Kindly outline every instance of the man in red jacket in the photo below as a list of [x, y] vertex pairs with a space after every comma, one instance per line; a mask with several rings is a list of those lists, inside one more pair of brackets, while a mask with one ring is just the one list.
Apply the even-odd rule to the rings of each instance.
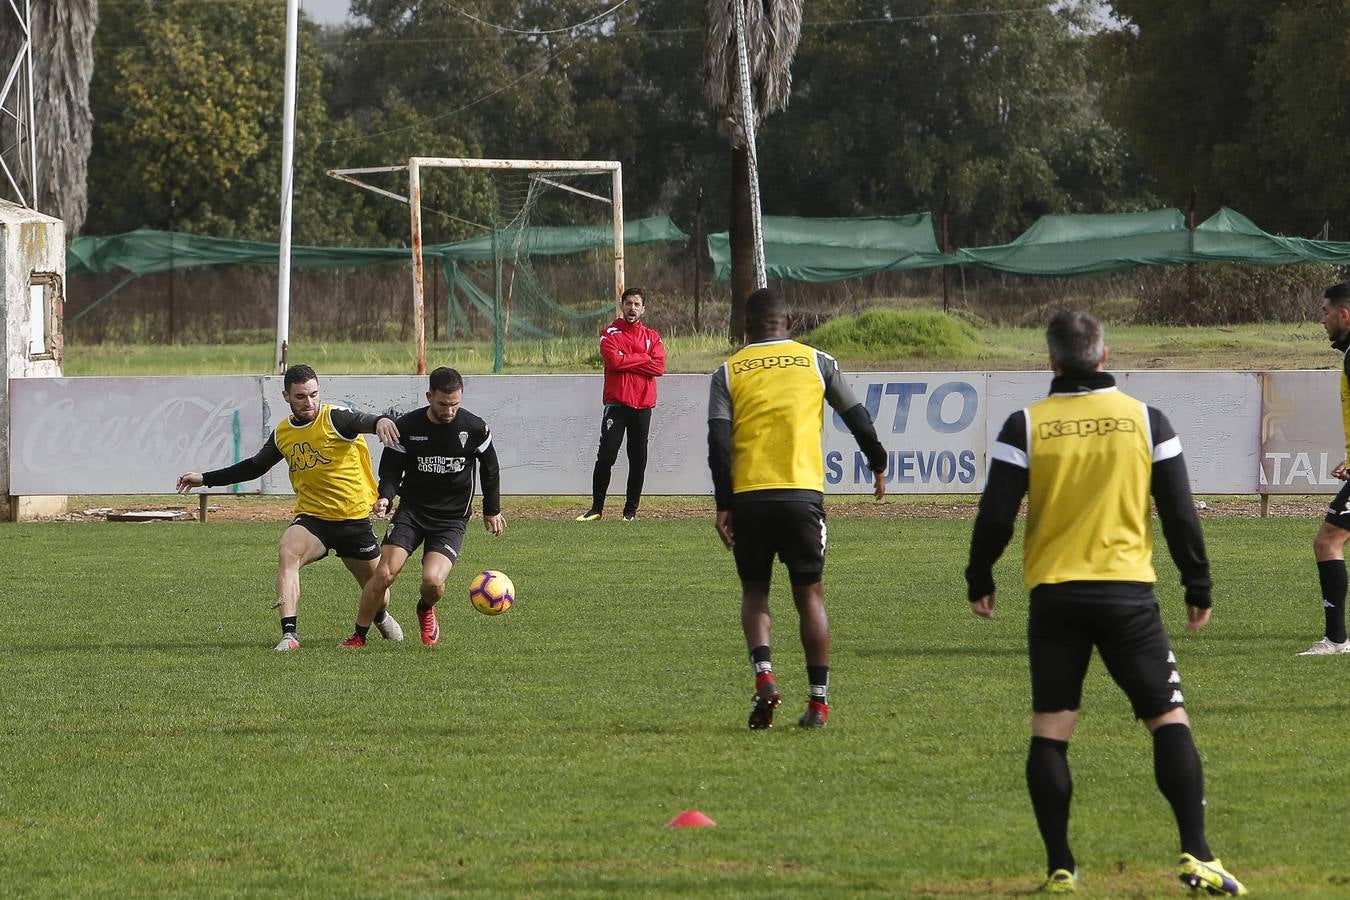
[[642, 289], [630, 288], [623, 292], [620, 305], [621, 315], [600, 332], [599, 345], [604, 364], [603, 411], [600, 442], [593, 474], [593, 497], [590, 509], [576, 518], [578, 522], [596, 521], [601, 518], [613, 466], [626, 431], [629, 468], [623, 518], [627, 522], [635, 520], [644, 481], [651, 413], [656, 404], [655, 378], [665, 374], [665, 350], [658, 332], [640, 323], [645, 310]]

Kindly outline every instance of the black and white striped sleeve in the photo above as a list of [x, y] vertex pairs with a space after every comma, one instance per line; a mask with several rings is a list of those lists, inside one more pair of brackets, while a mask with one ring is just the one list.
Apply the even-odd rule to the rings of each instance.
[[1027, 418], [1025, 410], [1019, 410], [1006, 420], [993, 446], [990, 456], [987, 481], [981, 499], [972, 535], [969, 561], [965, 574], [968, 585], [968, 598], [972, 601], [993, 593], [996, 588], [991, 569], [1005, 549], [1013, 534], [1016, 517], [1029, 480]]
[[1203, 608], [1210, 607], [1212, 583], [1203, 535], [1195, 508], [1180, 440], [1170, 423], [1160, 410], [1147, 407], [1152, 446], [1151, 493], [1156, 506], [1169, 552], [1179, 571], [1186, 595], [1187, 605]]

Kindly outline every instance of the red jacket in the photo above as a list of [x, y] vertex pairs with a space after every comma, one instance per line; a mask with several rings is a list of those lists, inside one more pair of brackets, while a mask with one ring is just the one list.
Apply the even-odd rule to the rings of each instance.
[[599, 340], [600, 351], [604, 362], [603, 404], [619, 403], [637, 409], [653, 408], [656, 404], [656, 389], [655, 378], [665, 373], [665, 350], [658, 332], [639, 322], [630, 325], [622, 318], [616, 318], [612, 323], [601, 330]]

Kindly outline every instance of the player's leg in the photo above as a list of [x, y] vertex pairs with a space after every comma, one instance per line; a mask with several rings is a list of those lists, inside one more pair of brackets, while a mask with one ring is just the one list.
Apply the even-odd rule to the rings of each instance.
[[461, 550], [467, 524], [467, 519], [426, 534], [422, 563], [422, 574], [417, 609], [423, 644], [434, 647], [439, 641], [440, 631], [435, 609], [436, 605], [444, 595], [445, 583]]
[[408, 551], [396, 544], [386, 544], [381, 548], [379, 556], [373, 559], [343, 558], [344, 562], [362, 589], [353, 634], [341, 645], [350, 649], [364, 646], [371, 624], [375, 624], [385, 639], [398, 641], [403, 639], [402, 628], [388, 611], [390, 589], [409, 556]]
[[329, 550], [319, 532], [323, 524], [306, 516], [298, 516], [283, 534], [279, 547], [276, 580], [276, 605], [281, 620], [282, 638], [276, 650], [291, 650], [299, 646], [297, 634], [298, 608], [300, 588], [300, 568], [325, 556]]
[[1204, 888], [1216, 893], [1237, 895], [1246, 891], [1213, 856], [1207, 841], [1204, 818], [1205, 802], [1202, 763], [1193, 740], [1182, 691], [1182, 679], [1156, 602], [1136, 605], [1105, 605], [1098, 616], [1099, 630], [1095, 637], [1105, 668], [1129, 698], [1135, 713], [1152, 735], [1156, 785], [1170, 804], [1178, 827], [1181, 856], [1181, 881], [1191, 888]]
[[636, 517], [643, 489], [648, 455], [648, 440], [652, 413], [652, 409], [630, 410], [628, 417], [626, 449], [629, 468], [623, 517], [625, 521], [631, 521]]
[[620, 404], [609, 404], [604, 407], [601, 424], [601, 432], [595, 465], [593, 471], [593, 487], [591, 508], [585, 513], [578, 517], [577, 521], [592, 521], [599, 518], [602, 513], [610, 481], [612, 468], [617, 458], [626, 425], [625, 407]]
[[1347, 638], [1345, 610], [1347, 593], [1347, 576], [1344, 547], [1350, 538], [1350, 482], [1346, 483], [1332, 502], [1314, 540], [1314, 554], [1317, 565], [1322, 607], [1324, 615], [1324, 637], [1299, 655], [1314, 656], [1344, 653], [1350, 654], [1350, 642]]
[[781, 696], [772, 670], [771, 647], [771, 618], [769, 601], [772, 573], [773, 549], [765, 534], [761, 505], [751, 502], [736, 502], [731, 512], [736, 537], [733, 553], [742, 591], [740, 613], [741, 623], [755, 681], [755, 688], [748, 725], [753, 731], [772, 727], [774, 711], [781, 703]]
[[1067, 835], [1073, 787], [1067, 753], [1081, 703], [1081, 688], [1092, 653], [1091, 639], [1083, 633], [1073, 601], [1033, 596], [1028, 617], [1028, 641], [1032, 696], [1032, 731], [1026, 763], [1026, 779], [1033, 810], [1046, 852], [1047, 879], [1042, 888], [1048, 892], [1069, 892], [1075, 887], [1076, 863]]
[[823, 502], [793, 502], [775, 503], [780, 509], [775, 530], [778, 554], [787, 567], [795, 605], [799, 619], [799, 634], [805, 657], [809, 686], [808, 704], [798, 723], [803, 727], [824, 727], [829, 717], [828, 693], [831, 637], [824, 600], [823, 577], [827, 538], [826, 520]]

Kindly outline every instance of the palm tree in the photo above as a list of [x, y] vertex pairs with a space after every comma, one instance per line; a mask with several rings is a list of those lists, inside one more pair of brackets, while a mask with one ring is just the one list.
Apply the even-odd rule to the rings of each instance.
[[[89, 89], [94, 63], [94, 37], [98, 16], [98, 0], [61, 0], [57, 2], [38, 2], [31, 5], [33, 42], [34, 118], [33, 126], [37, 160], [36, 183], [33, 187], [36, 209], [64, 220], [68, 239], [78, 233], [87, 213], [87, 164], [92, 144], [93, 122], [89, 101]], [[0, 57], [11, 61], [18, 46], [19, 30], [8, 23], [0, 33]]]
[[786, 108], [791, 90], [790, 66], [799, 43], [802, 19], [802, 0], [707, 0], [707, 30], [705, 36], [703, 81], [705, 94], [718, 120], [729, 134], [732, 150], [732, 173], [729, 228], [732, 295], [729, 335], [734, 343], [744, 338], [744, 301], [756, 287], [753, 259], [749, 151], [741, 110], [735, 25], [736, 13], [733, 3], [743, 4], [756, 132], [763, 117]]

